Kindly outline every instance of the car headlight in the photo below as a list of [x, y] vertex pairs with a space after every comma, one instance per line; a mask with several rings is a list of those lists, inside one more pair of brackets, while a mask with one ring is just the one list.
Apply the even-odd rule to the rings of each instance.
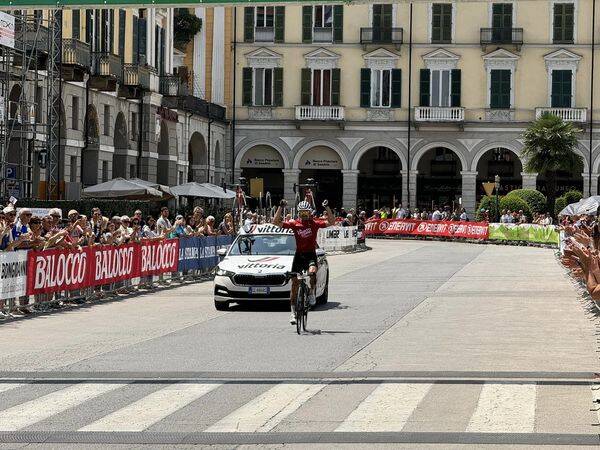
[[222, 276], [229, 277], [231, 278], [234, 274], [234, 272], [225, 270], [219, 267], [217, 267], [215, 271], [215, 274], [218, 276]]

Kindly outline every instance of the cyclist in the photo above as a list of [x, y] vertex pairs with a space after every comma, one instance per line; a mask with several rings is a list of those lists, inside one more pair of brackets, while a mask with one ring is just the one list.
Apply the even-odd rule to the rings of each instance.
[[[309, 302], [312, 307], [316, 302], [315, 292], [316, 288], [317, 257], [316, 254], [318, 229], [327, 227], [335, 224], [335, 219], [326, 199], [323, 203], [327, 216], [327, 220], [313, 218], [313, 209], [310, 203], [306, 199], [298, 204], [298, 220], [282, 221], [282, 208], [288, 203], [284, 200], [281, 201], [273, 220], [274, 224], [283, 228], [292, 230], [294, 234], [296, 242], [296, 251], [292, 267], [292, 272], [300, 272], [307, 270], [310, 275], [310, 287]], [[299, 281], [295, 276], [292, 280], [292, 286], [290, 298], [291, 304], [291, 312], [290, 323], [295, 325], [296, 319], [294, 312], [294, 301], [297, 294]]]

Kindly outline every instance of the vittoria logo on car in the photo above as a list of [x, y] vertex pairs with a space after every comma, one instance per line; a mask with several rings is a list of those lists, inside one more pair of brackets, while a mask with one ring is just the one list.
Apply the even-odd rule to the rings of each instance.
[[246, 233], [251, 234], [293, 234], [292, 230], [279, 227], [273, 224], [264, 224], [258, 225], [254, 224], [249, 229], [245, 230]]

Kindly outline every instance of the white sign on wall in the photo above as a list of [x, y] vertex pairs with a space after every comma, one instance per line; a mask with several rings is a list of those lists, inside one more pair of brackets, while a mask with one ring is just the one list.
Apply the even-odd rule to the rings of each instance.
[[343, 166], [339, 155], [333, 150], [327, 147], [317, 146], [304, 153], [300, 159], [298, 168], [302, 170], [320, 169], [323, 170], [341, 170]]
[[15, 44], [15, 16], [11, 15], [4, 12], [0, 12], [0, 45], [12, 48], [14, 48]]

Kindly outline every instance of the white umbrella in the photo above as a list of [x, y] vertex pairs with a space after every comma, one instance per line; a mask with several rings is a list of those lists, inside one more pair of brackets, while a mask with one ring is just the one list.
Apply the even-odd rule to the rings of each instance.
[[190, 182], [171, 187], [170, 189], [173, 195], [182, 196], [196, 197], [211, 198], [225, 198], [223, 197], [219, 197], [217, 193], [213, 190], [199, 183], [195, 182]]
[[102, 198], [134, 198], [138, 199], [156, 197], [162, 197], [163, 193], [153, 187], [144, 185], [133, 181], [120, 178], [116, 178], [109, 181], [85, 188], [83, 191], [83, 197]]
[[559, 214], [560, 215], [568, 216], [577, 215], [596, 215], [597, 211], [600, 206], [600, 196], [593, 196], [583, 199], [578, 202], [567, 205]]
[[138, 178], [131, 178], [128, 180], [142, 185], [152, 187], [161, 191], [168, 194], [171, 194], [171, 191], [169, 187], [158, 183], [156, 183]]
[[202, 186], [204, 186], [213, 191], [217, 196], [214, 198], [221, 198], [228, 199], [235, 198], [236, 196], [236, 192], [231, 190], [227, 189], [224, 190], [222, 187], [209, 183], [202, 183]]

